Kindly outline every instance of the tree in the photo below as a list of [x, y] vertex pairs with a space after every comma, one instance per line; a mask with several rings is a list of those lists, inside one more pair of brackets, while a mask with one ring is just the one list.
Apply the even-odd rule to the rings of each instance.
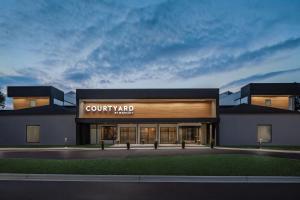
[[0, 92], [0, 108], [4, 108], [5, 106], [5, 99], [6, 99], [4, 94], [1, 90]]

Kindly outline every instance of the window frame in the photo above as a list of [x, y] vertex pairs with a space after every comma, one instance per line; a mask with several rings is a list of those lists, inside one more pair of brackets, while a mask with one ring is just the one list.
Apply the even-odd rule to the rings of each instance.
[[271, 127], [270, 132], [270, 140], [267, 142], [263, 141], [260, 143], [272, 143], [273, 137], [273, 129], [272, 124], [257, 124], [257, 128], [256, 139], [259, 144], [259, 136], [258, 138], [259, 134], [258, 130], [259, 126], [270, 126]]
[[[163, 144], [176, 144], [177, 140], [177, 127], [173, 126], [162, 126], [164, 127], [159, 127], [159, 140], [162, 145]], [[162, 140], [162, 134], [166, 134], [166, 132], [168, 137], [168, 141], [167, 143], [163, 141], [164, 142], [161, 142]], [[174, 142], [170, 142], [170, 135], [175, 133], [175, 140]], [[167, 131], [161, 130], [163, 129], [167, 129]], [[174, 129], [174, 131], [172, 131], [170, 130]]]
[[[125, 127], [119, 127], [119, 132], [120, 136], [119, 140], [121, 144], [123, 144], [126, 142], [122, 143], [123, 141], [121, 143], [121, 134], [127, 134], [125, 135], [129, 138], [126, 138], [127, 142], [130, 142], [131, 144], [136, 144], [137, 142], [137, 127], [123, 126]], [[130, 133], [134, 133], [135, 139], [134, 143], [131, 142], [130, 139]], [[130, 129], [134, 129], [134, 132], [131, 132]], [[125, 129], [127, 130], [124, 130]]]
[[[26, 140], [25, 138], [26, 143], [32, 144], [36, 144], [40, 143], [41, 137], [40, 131], [41, 132], [40, 130], [41, 126], [40, 125], [30, 124], [26, 124]], [[39, 128], [39, 141], [37, 142], [29, 142], [28, 139], [28, 128], [27, 130], [28, 126], [38, 126]]]
[[[37, 107], [37, 100], [35, 99], [29, 99], [29, 107], [32, 108]], [[32, 105], [32, 103], [33, 103], [33, 104]]]
[[270, 98], [266, 99], [265, 100], [265, 104], [264, 102], [265, 106], [270, 107], [272, 106], [272, 99], [268, 99]]

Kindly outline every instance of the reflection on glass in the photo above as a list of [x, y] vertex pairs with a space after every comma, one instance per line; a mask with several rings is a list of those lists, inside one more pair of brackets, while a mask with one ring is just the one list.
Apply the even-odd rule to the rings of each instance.
[[196, 143], [198, 139], [198, 128], [196, 127], [182, 127], [182, 141], [184, 141], [188, 143]]
[[140, 143], [143, 144], [154, 144], [154, 143], [156, 139], [156, 128], [152, 127], [147, 128], [143, 127], [140, 130]]
[[177, 130], [176, 132], [177, 128], [175, 127], [161, 127], [160, 130], [160, 143], [163, 144], [175, 144], [177, 139]]
[[128, 143], [135, 144], [136, 142], [136, 128], [134, 127], [121, 127], [120, 130], [120, 143], [124, 144], [125, 143], [130, 142]]
[[101, 127], [102, 129], [102, 134], [101, 139], [104, 140], [115, 140], [117, 135], [117, 128], [114, 126], [105, 126]]

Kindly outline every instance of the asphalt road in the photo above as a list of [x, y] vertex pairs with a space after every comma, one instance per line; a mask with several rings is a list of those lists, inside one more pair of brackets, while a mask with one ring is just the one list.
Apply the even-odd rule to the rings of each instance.
[[80, 199], [101, 199], [120, 200], [124, 199], [137, 200], [172, 200], [179, 199], [183, 200], [188, 199], [203, 199], [207, 200], [212, 199], [229, 199], [258, 200], [260, 199], [265, 200], [270, 199], [274, 200], [279, 199], [281, 200], [300, 199], [300, 184], [282, 184], [274, 183], [270, 184], [262, 183], [117, 183], [111, 182], [107, 183], [103, 182], [51, 182], [29, 181], [0, 181], [0, 200], [18, 199], [27, 200], [41, 199], [46, 200], [73, 199], [71, 200]]
[[113, 158], [123, 158], [134, 157], [155, 156], [153, 155], [161, 156], [184, 155], [202, 155], [225, 154], [237, 154], [250, 155], [267, 156], [280, 157], [294, 159], [300, 159], [300, 153], [293, 153], [271, 152], [251, 150], [241, 150], [219, 149], [200, 148], [198, 149], [161, 149], [157, 150], [151, 149], [143, 149], [133, 150], [135, 149], [127, 150], [122, 149], [116, 150], [73, 150], [69, 149], [63, 150], [26, 150], [0, 150], [0, 158], [27, 158], [50, 159], [90, 159]]

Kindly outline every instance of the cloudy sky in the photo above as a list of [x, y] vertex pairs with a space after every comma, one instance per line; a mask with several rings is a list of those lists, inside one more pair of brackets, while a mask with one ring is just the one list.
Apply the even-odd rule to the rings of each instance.
[[67, 92], [76, 88], [171, 88], [220, 87], [222, 92], [229, 89], [234, 90], [250, 82], [300, 82], [300, 0], [238, 0], [220, 0], [216, 1], [206, 0], [123, 0], [94, 0], [75, 1], [29, 0], [23, 1], [1, 0], [0, 5], [0, 87], [4, 88], [8, 85], [53, 85]]

